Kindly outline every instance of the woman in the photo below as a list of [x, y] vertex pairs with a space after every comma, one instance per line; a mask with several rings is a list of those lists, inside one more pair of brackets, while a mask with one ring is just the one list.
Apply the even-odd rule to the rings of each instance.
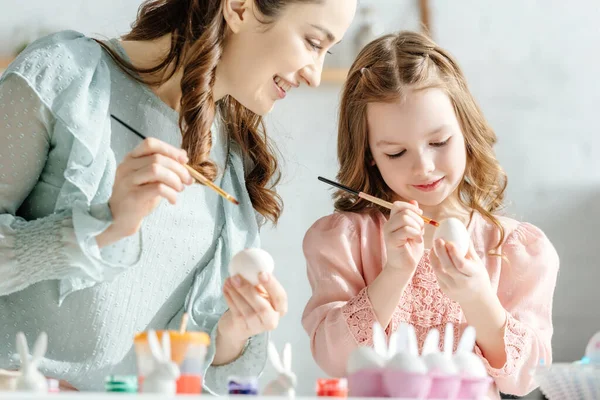
[[[260, 277], [270, 300], [263, 299], [252, 286], [238, 277], [226, 278], [229, 259], [242, 248], [259, 246], [258, 228], [264, 217], [276, 223], [282, 207], [273, 187], [278, 175], [277, 163], [266, 138], [261, 119], [292, 88], [303, 84], [318, 87], [325, 53], [344, 35], [355, 13], [355, 0], [152, 0], [144, 3], [131, 32], [121, 40], [96, 41], [69, 30], [36, 41], [12, 64], [0, 80], [0, 318], [0, 368], [15, 369], [19, 365], [12, 357], [16, 332], [23, 330], [31, 343], [42, 330], [48, 333], [50, 347], [41, 365], [42, 372], [81, 390], [100, 390], [107, 374], [136, 373], [131, 339], [138, 330], [177, 328], [185, 311], [190, 315], [189, 329], [207, 331], [211, 336], [204, 387], [212, 393], [225, 393], [227, 375], [259, 375], [266, 359], [267, 332], [275, 328], [287, 308], [286, 292], [272, 275]], [[205, 187], [194, 184], [183, 163], [188, 163], [238, 199], [239, 205], [230, 204]], [[150, 138], [142, 140], [109, 116], [114, 115]]]

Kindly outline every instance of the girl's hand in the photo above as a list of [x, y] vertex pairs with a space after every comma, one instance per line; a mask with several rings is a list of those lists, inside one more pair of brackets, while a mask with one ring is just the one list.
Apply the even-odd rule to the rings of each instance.
[[484, 264], [474, 249], [472, 241], [465, 257], [460, 256], [455, 246], [451, 243], [446, 243], [443, 239], [439, 239], [434, 242], [434, 251], [430, 252], [430, 262], [435, 273], [441, 290], [449, 297], [463, 306], [472, 304], [475, 302], [489, 297], [493, 292], [489, 276]]
[[411, 201], [410, 203], [398, 201], [394, 203], [395, 208], [391, 211], [390, 216], [384, 227], [384, 236], [387, 254], [387, 261], [386, 268], [393, 268], [402, 269], [413, 272], [416, 268], [424, 253], [423, 235], [424, 231], [424, 220], [420, 217], [422, 213], [416, 201]]

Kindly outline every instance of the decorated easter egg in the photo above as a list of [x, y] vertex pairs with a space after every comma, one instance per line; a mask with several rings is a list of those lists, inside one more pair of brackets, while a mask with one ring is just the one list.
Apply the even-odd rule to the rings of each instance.
[[600, 364], [600, 332], [597, 332], [590, 340], [586, 348], [585, 355], [589, 363], [596, 364]]
[[434, 241], [440, 238], [447, 242], [453, 243], [460, 255], [464, 257], [467, 253], [469, 248], [470, 238], [469, 234], [464, 224], [458, 218], [448, 218], [441, 221], [434, 234]]
[[229, 272], [231, 276], [237, 275], [238, 274], [255, 286], [260, 283], [258, 276], [261, 272], [272, 273], [274, 269], [274, 261], [271, 255], [267, 252], [259, 248], [249, 248], [238, 252], [232, 259], [229, 265]]

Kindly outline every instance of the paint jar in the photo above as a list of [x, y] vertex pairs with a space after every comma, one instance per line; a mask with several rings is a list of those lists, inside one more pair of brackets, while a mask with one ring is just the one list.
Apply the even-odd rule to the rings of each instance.
[[228, 380], [228, 394], [233, 395], [259, 395], [258, 381], [256, 377], [243, 377], [231, 376]]
[[[155, 331], [160, 343], [162, 336], [165, 332], [169, 334], [171, 346], [171, 359], [179, 366], [180, 372], [180, 376], [177, 381], [177, 394], [198, 394], [202, 393], [203, 372], [205, 368], [205, 359], [208, 347], [210, 343], [210, 336], [203, 332], [189, 332], [181, 333], [178, 331], [169, 330], [171, 331]], [[139, 385], [143, 392], [143, 380], [153, 369], [154, 360], [149, 347], [147, 339], [147, 332], [143, 332], [135, 335], [134, 342], [137, 360], [137, 365]]]
[[318, 379], [316, 386], [316, 393], [317, 397], [333, 397], [344, 398], [348, 397], [348, 384], [346, 378], [333, 378], [329, 379]]
[[133, 393], [138, 393], [138, 384], [136, 376], [128, 376], [110, 375], [105, 378], [105, 391], [108, 392]]
[[59, 393], [60, 391], [60, 385], [59, 380], [51, 378], [47, 378], [48, 389], [48, 393]]

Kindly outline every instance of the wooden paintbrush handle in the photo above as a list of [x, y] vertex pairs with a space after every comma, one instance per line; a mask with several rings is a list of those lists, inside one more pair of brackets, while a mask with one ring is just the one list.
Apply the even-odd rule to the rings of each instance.
[[[360, 192], [359, 197], [386, 208], [392, 210], [394, 206], [393, 205], [392, 203], [386, 201], [362, 192]], [[426, 217], [422, 215], [421, 216], [421, 217], [425, 223], [430, 224], [437, 227], [439, 224], [438, 222]]]

